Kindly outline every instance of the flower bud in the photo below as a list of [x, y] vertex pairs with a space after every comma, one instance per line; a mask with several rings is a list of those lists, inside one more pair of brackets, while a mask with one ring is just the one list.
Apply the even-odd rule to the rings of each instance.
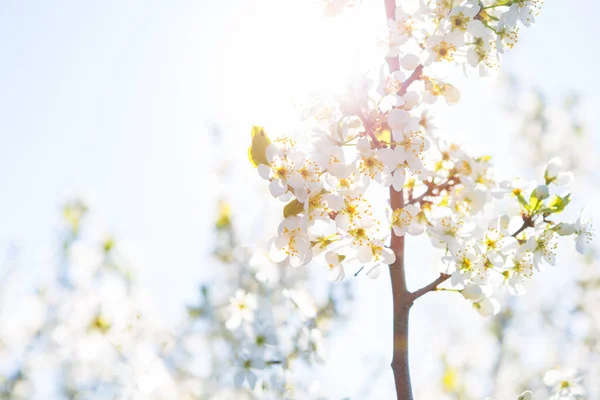
[[403, 57], [400, 60], [402, 68], [403, 68], [408, 71], [412, 71], [412, 70], [416, 69], [419, 64], [419, 60], [417, 56], [413, 54], [408, 54]]
[[549, 197], [549, 191], [547, 186], [545, 185], [538, 185], [534, 191], [534, 195], [537, 199], [542, 200], [543, 200]]
[[478, 302], [473, 302], [473, 306], [479, 313], [481, 315], [485, 317], [496, 315], [500, 310], [500, 305], [496, 299], [490, 298], [485, 298]]
[[455, 87], [451, 85], [445, 85], [444, 87], [443, 94], [444, 98], [448, 104], [455, 104], [459, 102], [461, 97], [460, 91]]
[[469, 300], [478, 301], [482, 300], [485, 296], [481, 287], [477, 285], [473, 284], [469, 284], [465, 286], [465, 287], [461, 292], [464, 298]]
[[403, 129], [404, 125], [409, 121], [410, 115], [407, 111], [398, 109], [394, 109], [389, 112], [387, 116], [387, 122], [391, 129]]
[[560, 222], [555, 229], [556, 232], [560, 235], [564, 236], [573, 234], [575, 232], [575, 228], [574, 224], [564, 223]]
[[419, 105], [422, 99], [420, 93], [415, 91], [409, 91], [403, 96], [405, 103], [403, 106], [404, 109], [408, 109], [409, 110], [414, 108]]
[[557, 177], [560, 172], [562, 172], [563, 167], [562, 162], [560, 158], [555, 157], [548, 162], [546, 166], [545, 175], [548, 177], [545, 179], [553, 180]]
[[561, 159], [555, 157], [549, 161], [546, 167], [544, 174], [544, 178], [547, 184], [553, 183], [558, 186], [569, 186], [574, 178], [573, 172], [564, 171], [563, 165]]
[[325, 254], [325, 258], [326, 262], [330, 265], [330, 267], [336, 266], [341, 263], [339, 262], [341, 261], [339, 256], [337, 253], [330, 251], [329, 251]]
[[518, 396], [517, 400], [532, 400], [533, 398], [532, 392], [530, 390], [526, 390], [528, 391], [525, 391]]

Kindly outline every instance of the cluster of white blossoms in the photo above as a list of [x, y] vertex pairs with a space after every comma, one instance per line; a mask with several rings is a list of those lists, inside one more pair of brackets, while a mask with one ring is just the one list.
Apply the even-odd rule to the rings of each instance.
[[[579, 372], [573, 369], [554, 369], [546, 373], [543, 380], [545, 385], [551, 390], [549, 400], [578, 400], [586, 398], [586, 392], [583, 387], [582, 382], [582, 378]], [[532, 391], [526, 390], [517, 397], [517, 400], [533, 400], [534, 398]]]
[[[597, 311], [600, 304], [600, 272], [596, 243], [591, 243], [584, 257], [576, 257], [575, 248], [561, 248], [561, 255], [568, 268], [549, 277], [531, 282], [528, 286], [529, 295], [524, 298], [510, 300], [508, 291], [498, 292], [496, 297], [503, 305], [501, 313], [488, 321], [482, 331], [464, 330], [465, 319], [448, 317], [450, 310], [445, 312], [448, 326], [458, 331], [452, 334], [452, 345], [442, 342], [449, 353], [470, 354], [465, 362], [458, 357], [442, 359], [445, 372], [439, 391], [428, 398], [442, 398], [440, 392], [461, 398], [480, 399], [485, 395], [491, 396], [487, 400], [513, 398], [525, 387], [532, 389], [521, 394], [518, 400], [596, 398], [599, 387], [595, 372], [598, 366], [600, 316]], [[506, 100], [511, 117], [515, 117], [519, 129], [512, 133], [511, 148], [519, 147], [523, 150], [523, 157], [512, 157], [506, 161], [531, 170], [547, 172], [548, 179], [565, 188], [573, 178], [573, 174], [566, 172], [566, 167], [577, 175], [576, 187], [585, 188], [586, 198], [595, 198], [596, 181], [593, 167], [582, 151], [588, 140], [587, 130], [580, 115], [564, 112], [552, 102], [544, 102], [544, 93], [532, 91], [511, 78], [510, 93]], [[473, 354], [493, 359], [491, 371], [483, 371], [484, 362], [474, 360]], [[480, 339], [487, 334], [492, 334], [497, 345], [489, 355], [490, 345]], [[554, 295], [559, 288], [563, 294], [569, 291], [568, 300], [557, 303]], [[482, 394], [479, 383], [487, 379], [493, 384]], [[571, 104], [573, 96], [569, 94], [556, 103]], [[539, 365], [535, 366], [523, 361], [535, 359]], [[545, 373], [559, 364], [562, 369]], [[463, 294], [479, 289], [470, 286]], [[515, 103], [514, 98], [523, 98], [528, 100]], [[473, 336], [480, 347], [474, 348]], [[555, 156], [560, 156], [565, 164], [559, 161]], [[568, 366], [577, 366], [576, 372]], [[544, 355], [539, 357], [541, 348]]]
[[495, 314], [499, 308], [497, 302], [488, 296], [494, 291], [490, 285], [499, 278], [507, 285], [511, 294], [516, 295], [524, 294], [524, 282], [541, 269], [544, 263], [555, 265], [559, 236], [574, 236], [576, 249], [583, 254], [592, 236], [592, 224], [583, 211], [575, 221], [566, 223], [556, 221], [557, 214], [561, 213], [570, 202], [570, 194], [564, 192], [572, 178], [572, 174], [561, 170], [560, 160], [554, 159], [548, 163], [544, 173], [544, 184], [519, 180], [499, 182], [491, 191], [493, 197], [506, 198], [519, 204], [519, 215], [503, 214], [491, 220], [487, 225], [474, 223], [477, 218], [477, 210], [466, 213], [455, 213], [443, 219], [435, 226], [428, 228], [435, 244], [446, 248], [449, 254], [444, 258], [448, 263], [452, 285], [465, 287], [462, 293], [464, 297], [474, 301], [474, 307], [484, 315]]
[[518, 40], [519, 24], [530, 26], [539, 12], [542, 0], [482, 0], [452, 1], [446, 0], [426, 1], [422, 0], [418, 2], [405, 2], [395, 10], [395, 19], [387, 21], [390, 32], [386, 48], [388, 57], [396, 57], [400, 55], [403, 68], [409, 69], [414, 68], [420, 63], [426, 66], [436, 63], [456, 62], [476, 71], [482, 76], [499, 67], [499, 55], [514, 46]]
[[229, 386], [232, 392], [228, 398], [244, 398], [250, 396], [280, 399], [317, 396], [317, 381], [309, 374], [299, 377], [292, 373], [300, 363], [311, 366], [315, 363], [322, 363], [325, 358], [324, 338], [333, 325], [333, 319], [342, 316], [338, 309], [340, 302], [346, 303], [348, 295], [346, 285], [332, 285], [326, 297], [312, 296], [306, 289], [307, 271], [299, 269], [285, 272], [270, 260], [267, 254], [238, 245], [232, 221], [231, 211], [227, 203], [221, 202], [216, 225], [217, 239], [215, 253], [220, 261], [226, 266], [225, 276], [202, 288], [200, 301], [190, 309], [190, 327], [202, 324], [203, 328], [193, 330], [193, 335], [211, 342], [210, 347], [215, 347], [206, 358], [210, 366], [210, 375], [202, 382], [207, 393], [216, 393]]
[[44, 283], [34, 288], [31, 282], [31, 269], [27, 274], [25, 284], [19, 277], [23, 271], [15, 271], [10, 280], [1, 282], [0, 319], [5, 322], [0, 327], [0, 399], [60, 398], [112, 398], [151, 399], [184, 397], [185, 387], [177, 384], [168, 364], [161, 355], [170, 344], [170, 331], [158, 319], [144, 294], [134, 282], [134, 271], [126, 260], [121, 246], [113, 237], [98, 229], [90, 229], [88, 205], [79, 198], [64, 205], [63, 212], [65, 227], [58, 243], [60, 249], [57, 255], [58, 272], [48, 279], [48, 273], [53, 272], [52, 265], [44, 265]]
[[[542, 184], [519, 180], [496, 182], [489, 157], [473, 157], [458, 145], [448, 144], [434, 135], [429, 106], [442, 96], [451, 105], [461, 100], [456, 87], [440, 78], [453, 65], [477, 67], [481, 71], [497, 65], [498, 54], [515, 43], [519, 24], [529, 26], [539, 9], [539, 1], [422, 1], [404, 4], [396, 9], [395, 20], [387, 21], [390, 30], [388, 62], [397, 71], [382, 66], [378, 80], [361, 79], [351, 84], [348, 92], [332, 101], [321, 101], [308, 108], [305, 117], [313, 125], [309, 143], [301, 146], [288, 136], [270, 140], [262, 127], [253, 127], [249, 156], [262, 178], [268, 180], [271, 195], [287, 203], [277, 237], [271, 242], [270, 259], [299, 267], [318, 257], [328, 268], [330, 280], [338, 282], [345, 278], [347, 268], [366, 270], [366, 276], [377, 277], [382, 264], [392, 264], [397, 256], [386, 245], [391, 231], [397, 236], [428, 233], [434, 246], [446, 251], [444, 258], [451, 281], [482, 315], [495, 314], [499, 308], [492, 296], [495, 279], [503, 281], [515, 295], [522, 293], [525, 281], [538, 271], [543, 263], [554, 264], [558, 236], [575, 235], [578, 250], [582, 251], [591, 237], [591, 223], [583, 215], [573, 223], [560, 223], [554, 219], [570, 202], [570, 195], [564, 192], [572, 177], [557, 159], [548, 163]], [[374, 186], [388, 188], [397, 201], [385, 218], [384, 207], [374, 206], [368, 198], [368, 189]], [[492, 201], [506, 198], [519, 206], [518, 216], [505, 214], [488, 217]]]
[[586, 392], [582, 384], [583, 379], [581, 375], [577, 370], [571, 369], [554, 369], [546, 373], [544, 377], [544, 382], [552, 391], [550, 398], [550, 400], [577, 400], [586, 398]]
[[176, 310], [184, 314], [175, 327], [162, 321], [156, 316], [156, 309], [136, 282], [134, 271], [124, 254], [123, 246], [94, 223], [86, 202], [76, 198], [63, 208], [65, 227], [59, 241], [58, 271], [37, 288], [18, 279], [19, 271], [10, 276], [2, 274], [0, 304], [0, 338], [0, 399], [60, 398], [105, 399], [175, 399], [272, 398], [317, 398], [316, 377], [312, 374], [294, 374], [296, 366], [322, 361], [324, 357], [324, 338], [341, 314], [337, 308], [348, 298], [347, 285], [335, 285], [319, 299], [305, 291], [307, 274], [301, 270], [283, 274], [266, 256], [236, 245], [228, 206], [222, 205], [216, 224], [216, 257], [224, 264], [223, 273], [208, 286], [201, 286], [199, 301], [188, 307]]

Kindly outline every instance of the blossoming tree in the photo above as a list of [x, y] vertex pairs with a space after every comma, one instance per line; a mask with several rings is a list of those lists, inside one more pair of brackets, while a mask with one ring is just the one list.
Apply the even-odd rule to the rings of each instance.
[[[495, 392], [499, 398], [506, 397], [507, 383], [521, 381], [521, 386], [538, 387], [536, 398], [542, 398], [544, 391], [540, 382], [551, 389], [550, 399], [580, 399], [597, 397], [600, 389], [594, 372], [597, 368], [597, 338], [598, 314], [593, 311], [598, 305], [598, 249], [593, 245], [583, 259], [577, 259], [567, 251], [570, 273], [562, 273], [560, 279], [564, 294], [570, 300], [560, 305], [524, 297], [521, 305], [513, 300], [512, 305], [503, 310], [494, 330], [500, 347], [494, 370], [496, 385]], [[577, 174], [577, 189], [586, 191], [588, 199], [597, 197], [595, 170], [590, 152], [593, 146], [586, 124], [583, 105], [579, 96], [571, 94], [562, 98], [559, 105], [549, 102], [540, 90], [531, 90], [514, 78], [511, 79], [509, 112], [518, 115], [518, 137], [514, 138], [528, 156], [521, 158], [521, 166], [536, 169], [543, 167], [544, 161], [550, 159], [552, 163], [564, 163], [565, 167]], [[525, 368], [519, 360], [526, 352], [526, 346], [510, 338], [517, 336], [529, 341], [527, 331], [531, 329], [531, 316], [534, 312], [541, 323], [545, 340], [549, 343], [547, 355], [554, 368], [546, 373]], [[545, 283], [541, 282], [532, 289], [538, 293]]]
[[[483, 316], [497, 314], [501, 306], [494, 296], [499, 287], [506, 286], [511, 294], [523, 294], [525, 281], [538, 272], [543, 263], [555, 264], [558, 236], [573, 236], [578, 251], [583, 252], [591, 236], [591, 223], [583, 214], [575, 221], [560, 221], [560, 213], [570, 204], [571, 196], [567, 189], [572, 177], [559, 160], [550, 160], [538, 182], [497, 179], [490, 157], [469, 155], [462, 147], [438, 137], [431, 122], [431, 105], [442, 98], [450, 105], [460, 101], [460, 91], [445, 76], [458, 67], [469, 75], [488, 75], [498, 69], [502, 53], [517, 44], [519, 25], [530, 26], [539, 12], [540, 2], [529, 0], [404, 1], [384, 0], [389, 35], [385, 41], [385, 62], [376, 81], [355, 81], [346, 96], [316, 104], [306, 114], [312, 125], [309, 144], [300, 146], [290, 136], [271, 139], [263, 127], [253, 126], [249, 158], [262, 178], [268, 180], [271, 194], [286, 203], [278, 233], [269, 246], [272, 261], [299, 267], [315, 261], [326, 265], [329, 280], [341, 282], [349, 270], [376, 279], [383, 264], [388, 266], [391, 280], [393, 303], [393, 367], [397, 399], [412, 399], [408, 354], [409, 313], [414, 302], [430, 292], [444, 290], [458, 291]], [[405, 274], [405, 235], [418, 235], [428, 233], [433, 247], [438, 248], [446, 267], [431, 283], [415, 291], [408, 290]], [[519, 208], [518, 216], [492, 210], [509, 210], [514, 204]], [[381, 198], [379, 188], [390, 189], [387, 201]]]
[[[452, 313], [449, 305], [430, 304], [447, 316], [442, 324], [447, 326], [442, 337], [452, 337], [450, 346], [444, 338], [432, 344], [430, 354], [439, 353], [439, 374], [432, 374], [428, 379], [436, 384], [414, 391], [418, 399], [481, 399], [484, 391], [492, 399], [513, 398], [526, 388], [531, 390], [534, 399], [573, 399], [596, 398], [600, 392], [595, 372], [598, 367], [597, 327], [598, 315], [594, 310], [598, 307], [598, 268], [597, 249], [593, 246], [584, 257], [577, 257], [574, 248], [561, 250], [560, 257], [568, 267], [526, 283], [528, 294], [523, 297], [511, 297], [509, 293], [498, 293], [498, 298], [504, 306], [498, 315], [485, 321], [479, 329], [463, 316]], [[492, 94], [495, 98], [504, 98], [508, 112], [503, 130], [514, 133], [506, 147], [519, 153], [515, 167], [536, 171], [543, 170], [547, 161], [559, 156], [565, 167], [577, 174], [574, 190], [586, 193], [586, 201], [597, 197], [595, 173], [592, 157], [586, 157], [594, 147], [587, 126], [584, 101], [578, 100], [579, 96], [567, 95], [558, 102], [551, 101], [538, 90], [534, 91], [515, 77], [510, 77], [508, 86], [504, 81]], [[504, 167], [510, 160], [500, 160], [499, 164]], [[561, 301], [555, 301], [559, 290]]]

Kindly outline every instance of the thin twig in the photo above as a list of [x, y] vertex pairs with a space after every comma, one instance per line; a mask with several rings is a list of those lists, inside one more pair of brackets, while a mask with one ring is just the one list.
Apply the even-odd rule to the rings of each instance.
[[519, 234], [529, 227], [533, 227], [533, 219], [530, 217], [523, 215], [522, 217], [523, 221], [523, 225], [514, 233], [510, 236], [515, 237]]
[[[399, 90], [398, 93], [399, 96], [403, 96], [407, 91], [410, 85], [414, 82], [421, 79], [422, 77], [423, 65], [418, 65], [415, 69], [411, 75], [404, 81]], [[388, 63], [389, 65], [389, 60]], [[390, 69], [391, 71], [391, 66]]]
[[448, 280], [452, 276], [445, 273], [440, 273], [440, 276], [429, 284], [414, 292], [410, 295], [412, 302], [429, 292], [437, 290], [439, 285]]
[[454, 186], [460, 183], [460, 178], [455, 176], [450, 178], [444, 182], [436, 185], [434, 184], [429, 184], [426, 192], [415, 198], [411, 198], [406, 204], [413, 204], [422, 202], [426, 197], [437, 196], [444, 190], [448, 191]]

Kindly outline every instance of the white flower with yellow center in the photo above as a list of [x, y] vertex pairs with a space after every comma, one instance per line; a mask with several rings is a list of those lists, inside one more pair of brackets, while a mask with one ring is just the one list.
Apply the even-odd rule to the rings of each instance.
[[386, 186], [390, 186], [392, 177], [391, 174], [387, 168], [377, 157], [377, 152], [371, 148], [371, 142], [367, 139], [360, 139], [357, 144], [357, 148], [359, 152], [358, 165], [358, 170], [361, 174]]
[[378, 109], [382, 112], [388, 112], [395, 107], [403, 107], [406, 103], [404, 97], [398, 94], [406, 78], [405, 74], [401, 71], [395, 71], [391, 73], [388, 72], [387, 68], [383, 67], [380, 69], [379, 84], [377, 88], [377, 92], [381, 97], [378, 101]]
[[513, 2], [508, 11], [504, 12], [501, 16], [501, 20], [506, 21], [507, 24], [513, 26], [517, 24], [517, 21], [521, 21], [528, 28], [531, 24], [535, 23], [535, 15], [538, 11], [542, 2], [539, 0], [519, 0]]
[[405, 151], [401, 146], [397, 146], [393, 149], [389, 148], [384, 148], [377, 151], [377, 158], [392, 172], [391, 186], [397, 191], [401, 191], [404, 186], [406, 175], [405, 171], [407, 166], [406, 163]]
[[555, 265], [556, 259], [556, 252], [558, 245], [557, 240], [558, 234], [555, 232], [548, 229], [529, 238], [526, 243], [526, 247], [533, 255], [533, 265], [538, 271], [542, 259], [549, 263], [551, 265]]
[[328, 270], [328, 274], [329, 280], [336, 283], [340, 282], [344, 279], [345, 275], [344, 269], [341, 263], [344, 260], [345, 256], [332, 251], [330, 251], [325, 254], [325, 260], [327, 264]]
[[505, 281], [509, 287], [509, 292], [514, 295], [523, 295], [525, 292], [524, 284], [526, 279], [530, 278], [534, 272], [533, 266], [532, 253], [527, 250], [527, 245], [519, 247], [515, 254], [512, 254], [507, 257], [503, 274], [505, 277]]
[[311, 244], [306, 232], [307, 232], [306, 220], [296, 216], [284, 218], [279, 227], [279, 234], [272, 242], [270, 248], [270, 256], [273, 262], [282, 262], [287, 260], [292, 267], [296, 267], [307, 264], [312, 258]]
[[383, 245], [383, 242], [376, 237], [378, 231], [377, 227], [378, 223], [369, 218], [362, 218], [356, 220], [348, 229], [347, 231], [351, 241], [349, 247], [356, 252], [356, 259], [363, 264], [367, 264], [373, 261], [378, 263], [382, 262], [386, 263], [388, 261], [393, 262], [392, 258], [391, 251]]
[[394, 252], [390, 248], [386, 247], [382, 240], [374, 239], [369, 244], [371, 248], [372, 254], [372, 261], [378, 263], [382, 263], [388, 265], [394, 263], [396, 259]]
[[421, 235], [424, 231], [424, 225], [420, 221], [418, 217], [420, 210], [414, 204], [410, 204], [402, 208], [395, 210], [392, 215], [392, 224], [393, 230], [396, 236], [403, 236], [407, 233], [414, 235]]
[[502, 198], [506, 196], [516, 196], [514, 197], [524, 196], [524, 192], [531, 184], [530, 182], [519, 178], [515, 179], [502, 181], [498, 183], [498, 187], [492, 190], [492, 194], [497, 198]]
[[394, 44], [397, 46], [403, 45], [405, 43], [412, 37], [415, 30], [416, 29], [415, 22], [412, 15], [405, 12], [401, 6], [398, 6], [395, 11], [395, 20], [388, 20], [388, 27], [390, 30], [390, 37]]
[[253, 323], [255, 311], [257, 307], [257, 302], [256, 295], [251, 293], [247, 293], [242, 289], [238, 289], [230, 300], [230, 316], [226, 323], [226, 327], [231, 330], [238, 328], [243, 322]]
[[452, 42], [458, 46], [464, 46], [466, 37], [481, 37], [485, 35], [487, 30], [484, 24], [478, 19], [475, 18], [481, 9], [476, 0], [467, 2], [468, 6], [462, 6], [453, 8], [445, 22], [446, 29]]
[[583, 377], [574, 369], [555, 369], [547, 372], [544, 377], [544, 383], [551, 388], [552, 392], [550, 400], [574, 400], [586, 398], [586, 392], [583, 386]]
[[512, 49], [518, 40], [518, 28], [514, 25], [507, 23], [505, 19], [500, 19], [497, 26], [496, 31], [496, 48], [499, 53], [503, 53], [505, 48]]
[[239, 363], [236, 371], [234, 375], [234, 383], [237, 387], [241, 387], [246, 380], [252, 390], [256, 387], [257, 379], [256, 370], [260, 370], [265, 368], [266, 364], [260, 353], [251, 353], [249, 349], [244, 349], [238, 360]]
[[344, 197], [344, 204], [336, 216], [335, 221], [338, 228], [343, 231], [348, 231], [352, 225], [362, 224], [369, 227], [373, 225], [373, 213], [370, 205], [364, 198], [353, 198], [346, 196], [348, 197]]
[[464, 284], [475, 276], [482, 273], [482, 269], [484, 264], [484, 260], [480, 254], [476, 252], [472, 247], [468, 247], [454, 253], [452, 257], [455, 270], [452, 274], [451, 283], [455, 286]]
[[579, 217], [576, 221], [574, 226], [574, 230], [576, 237], [576, 248], [579, 253], [584, 254], [586, 251], [589, 243], [593, 237], [593, 230], [592, 221], [582, 209]]
[[378, 240], [373, 240], [370, 244], [373, 254], [373, 258], [371, 263], [366, 268], [366, 276], [371, 279], [376, 279], [380, 275], [381, 269], [381, 264], [389, 265], [394, 263], [396, 259], [395, 253], [390, 249], [385, 246], [382, 241]]
[[490, 43], [492, 43], [492, 32], [486, 29], [486, 32], [483, 36], [474, 38], [472, 43], [467, 50], [467, 61], [471, 67], [475, 68], [479, 67], [479, 75], [483, 77], [490, 75], [490, 69], [495, 69], [498, 65], [498, 53], [494, 51]]
[[574, 176], [572, 172], [566, 171], [563, 166], [562, 160], [559, 158], [553, 158], [547, 163], [544, 174], [544, 178], [547, 185], [552, 183], [558, 186], [569, 186], [573, 180]]
[[482, 253], [486, 255], [487, 259], [496, 267], [501, 267], [504, 265], [505, 257], [511, 252], [516, 250], [518, 246], [517, 240], [513, 237], [504, 232], [505, 231], [498, 226], [499, 222], [499, 218], [491, 223], [489, 228], [485, 231], [483, 236], [479, 243], [480, 243]]
[[[440, 248], [447, 248], [454, 254], [461, 250], [461, 244], [472, 236], [472, 233], [476, 226], [471, 222], [466, 222], [462, 216], [450, 212], [450, 215], [444, 215], [434, 220], [433, 225], [428, 227], [428, 232], [431, 237], [434, 246]], [[440, 209], [440, 213], [448, 214], [448, 209]]]
[[453, 198], [457, 209], [474, 215], [482, 211], [484, 207], [488, 202], [490, 197], [489, 192], [475, 185], [469, 184], [465, 184], [455, 190], [456, 196]]
[[450, 62], [454, 61], [454, 57], [457, 50], [457, 45], [453, 42], [457, 38], [452, 35], [441, 36], [439, 35], [431, 35], [426, 42], [426, 46], [429, 56], [423, 65], [428, 66], [435, 62]]
[[579, 216], [575, 223], [561, 223], [556, 226], [555, 231], [561, 236], [575, 235], [576, 249], [579, 253], [584, 254], [586, 251], [589, 243], [593, 237], [593, 231], [592, 220], [587, 215], [586, 211], [582, 209]]
[[269, 189], [272, 195], [277, 198], [287, 193], [290, 186], [292, 189], [301, 188], [305, 185], [305, 181], [301, 173], [296, 170], [304, 165], [305, 154], [293, 148], [294, 144], [290, 139], [280, 139], [280, 142], [275, 142], [269, 145], [266, 150], [266, 156], [271, 166], [263, 164], [258, 165], [258, 171], [261, 177], [270, 181]]
[[[394, 150], [386, 149], [380, 149], [378, 152], [378, 158], [384, 161], [387, 168], [392, 171], [403, 168], [407, 166], [416, 174], [420, 174], [423, 169], [422, 156], [423, 152], [429, 149], [429, 142], [426, 138], [425, 140], [419, 118], [404, 118], [406, 111], [402, 110], [392, 110], [388, 116], [388, 123], [391, 128], [392, 136], [395, 146]], [[401, 181], [401, 175], [396, 180]]]
[[331, 190], [336, 192], [340, 195], [355, 198], [362, 196], [369, 185], [370, 181], [368, 177], [362, 175], [355, 170], [346, 177], [340, 177], [328, 174], [325, 178], [326, 187]]

